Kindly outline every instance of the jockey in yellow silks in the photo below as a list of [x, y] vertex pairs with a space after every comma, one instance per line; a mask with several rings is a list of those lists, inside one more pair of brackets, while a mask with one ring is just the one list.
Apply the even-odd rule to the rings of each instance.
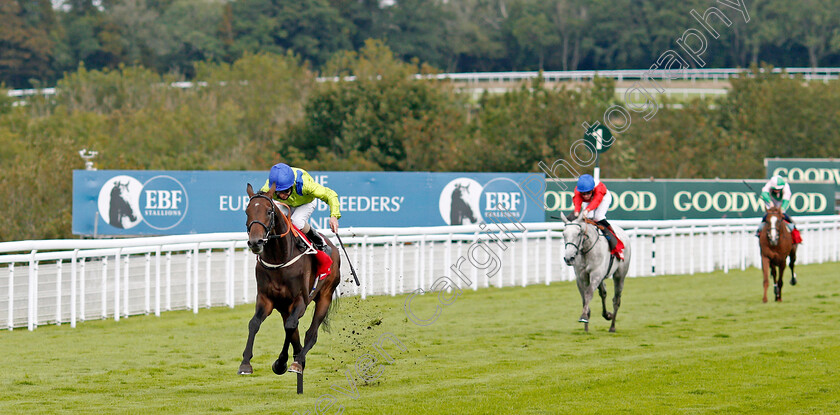
[[[775, 206], [780, 208], [790, 232], [791, 231], [793, 243], [796, 244], [803, 242], [801, 236], [793, 221], [786, 211], [790, 204], [792, 193], [789, 185], [785, 179], [778, 175], [773, 175], [764, 186], [759, 197], [765, 202], [766, 208]], [[755, 235], [758, 236], [766, 220], [766, 212]]]
[[328, 247], [321, 236], [309, 223], [309, 219], [317, 207], [315, 199], [320, 199], [328, 205], [330, 209], [329, 225], [334, 234], [338, 229], [338, 220], [341, 216], [339, 208], [340, 206], [337, 192], [316, 182], [309, 173], [302, 169], [291, 167], [283, 163], [278, 163], [271, 168], [268, 179], [260, 191], [266, 192], [270, 189], [271, 185], [275, 186], [274, 198], [288, 205], [291, 209], [291, 217], [292, 224], [305, 234], [318, 250], [327, 252]]

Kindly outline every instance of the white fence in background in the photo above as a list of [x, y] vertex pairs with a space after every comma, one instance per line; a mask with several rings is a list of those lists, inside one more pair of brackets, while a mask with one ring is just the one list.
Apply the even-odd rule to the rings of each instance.
[[[590, 81], [596, 76], [604, 78], [612, 78], [618, 81], [631, 80], [646, 80], [651, 78], [662, 80], [689, 80], [693, 82], [709, 80], [713, 81], [726, 80], [739, 77], [746, 73], [751, 76], [751, 72], [745, 69], [735, 68], [701, 68], [668, 71], [643, 69], [637, 70], [608, 70], [552, 71], [543, 71], [542, 76], [546, 82]], [[483, 83], [514, 83], [533, 79], [541, 74], [537, 71], [521, 71], [517, 72], [485, 72], [463, 73], [421, 74], [413, 75], [417, 79], [427, 79], [448, 80], [458, 84], [464, 84], [468, 87]], [[791, 77], [802, 76], [804, 80], [825, 82], [840, 78], [840, 68], [773, 68], [772, 73], [780, 73], [784, 71]], [[56, 94], [56, 88], [45, 88], [43, 89], [31, 89], [9, 90], [7, 94], [11, 97], [22, 98], [34, 95], [39, 95], [51, 96]], [[192, 88], [195, 84], [191, 82], [175, 82], [170, 85], [176, 88]], [[317, 77], [318, 82], [338, 81], [340, 77]], [[348, 76], [341, 79], [348, 81], [356, 80], [354, 76]], [[203, 81], [198, 86], [207, 85]]]
[[[0, 242], [0, 324], [10, 329], [24, 326], [33, 331], [38, 325], [68, 323], [73, 327], [80, 321], [110, 318], [117, 320], [134, 315], [189, 309], [197, 313], [200, 308], [251, 303], [255, 299], [254, 256], [246, 249], [246, 236], [244, 232], [104, 240], [54, 240]], [[495, 253], [501, 266], [495, 275], [486, 275], [492, 267], [479, 269], [466, 260], [459, 268], [473, 283], [462, 289], [551, 283], [574, 279], [573, 272], [563, 261], [562, 223], [523, 223], [524, 230], [506, 234], [493, 226], [475, 225], [417, 228], [350, 228], [339, 231], [362, 284], [355, 287], [343, 254], [342, 282], [339, 288], [342, 295], [392, 295], [430, 288], [437, 277], [446, 276], [459, 283], [450, 267], [467, 256], [471, 244], [484, 244]], [[613, 221], [628, 231], [632, 256], [630, 277], [707, 272], [719, 269], [726, 271], [760, 265], [757, 240], [754, 235], [759, 219], [733, 219], [660, 221]], [[805, 242], [798, 252], [798, 264], [840, 261], [840, 216], [796, 217]], [[473, 261], [487, 261], [490, 257], [485, 255]]]

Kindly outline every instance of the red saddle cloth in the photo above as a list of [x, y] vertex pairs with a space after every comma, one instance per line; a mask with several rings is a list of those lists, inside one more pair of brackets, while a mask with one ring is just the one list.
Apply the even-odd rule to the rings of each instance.
[[802, 238], [800, 233], [798, 229], [794, 228], [792, 231], [792, 238], [793, 244], [799, 244], [802, 242]]
[[311, 243], [304, 233], [299, 230], [296, 226], [292, 225], [297, 235], [303, 239], [316, 250], [315, 256], [316, 254], [317, 268], [316, 273], [318, 277], [318, 281], [323, 279], [330, 274], [331, 270], [332, 261], [331, 257], [324, 252], [314, 247], [314, 244]]
[[610, 253], [615, 256], [620, 260], [624, 260], [623, 251], [624, 247], [625, 247], [622, 241], [613, 233], [613, 235], [616, 239], [617, 243], [616, 242], [616, 246]]
[[617, 236], [612, 230], [613, 229], [608, 229], [596, 222], [587, 219], [588, 222], [594, 225], [599, 229], [606, 234], [608, 232], [615, 238], [616, 242], [616, 247], [609, 253], [616, 257], [620, 260], [624, 260], [623, 251], [625, 247], [624, 243]]

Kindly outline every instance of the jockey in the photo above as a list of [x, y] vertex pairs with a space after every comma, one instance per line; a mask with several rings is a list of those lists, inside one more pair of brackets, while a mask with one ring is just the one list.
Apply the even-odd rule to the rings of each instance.
[[291, 167], [283, 163], [278, 163], [271, 168], [268, 179], [260, 191], [267, 192], [275, 184], [274, 198], [283, 202], [291, 207], [291, 220], [294, 226], [304, 233], [318, 250], [326, 252], [327, 245], [321, 236], [309, 223], [310, 216], [316, 208], [315, 198], [322, 200], [329, 206], [330, 210], [329, 226], [334, 233], [338, 231], [338, 220], [341, 215], [339, 211], [339, 200], [336, 192], [318, 183], [303, 169]]
[[[802, 242], [801, 236], [790, 216], [786, 212], [789, 205], [792, 193], [789, 185], [784, 178], [778, 175], [773, 175], [764, 186], [759, 197], [765, 202], [766, 208], [775, 206], [780, 208], [783, 214], [785, 220], [792, 235], [793, 243], [797, 244]], [[766, 220], [767, 215], [765, 212], [755, 236], [759, 236], [761, 230]]]
[[623, 251], [623, 245], [616, 236], [611, 226], [606, 219], [606, 214], [611, 204], [612, 198], [604, 183], [600, 182], [596, 185], [593, 176], [585, 174], [579, 177], [575, 190], [573, 199], [574, 209], [574, 217], [577, 217], [582, 211], [584, 216], [603, 226], [608, 231], [604, 235], [609, 245], [610, 253], [623, 260], [622, 249]]

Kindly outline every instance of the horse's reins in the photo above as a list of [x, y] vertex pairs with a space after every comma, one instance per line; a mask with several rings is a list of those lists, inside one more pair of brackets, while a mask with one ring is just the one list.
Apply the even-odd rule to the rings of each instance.
[[[580, 251], [580, 246], [584, 240], [588, 240], [588, 233], [584, 230], [582, 225], [578, 223], [569, 223], [565, 226], [572, 225], [577, 225], [581, 230], [581, 234], [578, 241], [577, 245], [570, 242], [566, 242], [566, 246], [571, 245], [576, 248], [577, 252], [575, 256], [579, 253], [586, 254], [596, 247], [594, 242], [587, 251]], [[611, 269], [615, 258], [613, 255], [609, 255], [609, 262], [605, 276], [605, 279], [609, 274]], [[618, 237], [615, 234], [614, 237]], [[600, 234], [598, 237], [600, 238]]]
[[[247, 224], [246, 229], [249, 234], [252, 226], [256, 224], [263, 226], [266, 231], [266, 236], [260, 240], [266, 242], [273, 239], [280, 239], [286, 236], [294, 229], [289, 218], [284, 214], [279, 214], [286, 223], [287, 230], [279, 235], [273, 234], [275, 225], [275, 218], [277, 215], [275, 201], [263, 194], [256, 194], [250, 199], [261, 198], [269, 201], [271, 208], [269, 215], [269, 226], [257, 220], [254, 220]], [[288, 267], [300, 259], [304, 255], [317, 252], [309, 245], [307, 250], [299, 254], [286, 263], [278, 264], [272, 264], [263, 260], [260, 255], [257, 255], [258, 262], [265, 268], [274, 269]], [[297, 231], [292, 233], [296, 235]]]
[[580, 247], [584, 241], [584, 240], [588, 240], [588, 235], [583, 229], [582, 225], [578, 223], [569, 223], [565, 226], [574, 225], [581, 227], [581, 233], [577, 242], [577, 244], [570, 242], [566, 241], [566, 246], [571, 245], [576, 249], [578, 253], [583, 253], [584, 255], [591, 251], [594, 248], [595, 244], [594, 244], [584, 251], [581, 251]]

